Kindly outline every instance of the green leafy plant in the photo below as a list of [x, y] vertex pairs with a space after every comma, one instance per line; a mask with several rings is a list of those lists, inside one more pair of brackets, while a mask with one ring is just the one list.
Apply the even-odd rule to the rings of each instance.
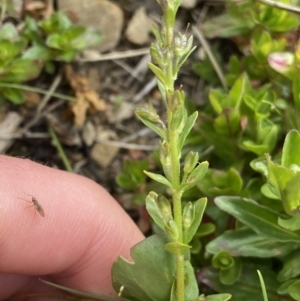
[[60, 60], [67, 62], [71, 61], [84, 49], [101, 42], [101, 34], [95, 30], [74, 25], [64, 13], [58, 12], [52, 15], [49, 19], [38, 22], [30, 17], [26, 18], [24, 27], [20, 33], [12, 23], [5, 23], [0, 30], [0, 81], [1, 85], [0, 94], [0, 102], [7, 100], [20, 105], [24, 100], [22, 90], [15, 85], [20, 84], [38, 77], [44, 66], [48, 71], [53, 70], [53, 61]]

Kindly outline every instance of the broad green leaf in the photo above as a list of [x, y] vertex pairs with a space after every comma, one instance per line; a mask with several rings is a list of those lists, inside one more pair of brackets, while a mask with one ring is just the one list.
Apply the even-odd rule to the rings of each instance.
[[283, 228], [287, 229], [288, 230], [295, 231], [300, 230], [300, 218], [299, 216], [295, 216], [288, 219], [283, 219], [279, 217], [278, 220], [278, 225], [279, 225]]
[[288, 287], [288, 292], [291, 297], [295, 300], [300, 301], [300, 280], [298, 280], [294, 282]]
[[231, 256], [238, 257], [249, 257], [268, 258], [285, 255], [300, 246], [300, 244], [294, 243], [283, 243], [275, 240], [271, 240], [267, 239], [263, 236], [257, 234], [250, 229], [245, 227], [234, 230], [226, 231], [222, 234], [213, 240], [208, 243], [206, 247], [206, 251], [213, 254], [217, 254], [220, 250], [227, 251]]
[[172, 187], [172, 184], [163, 176], [159, 174], [151, 173], [153, 172], [144, 171], [145, 174], [152, 179], [156, 181], [169, 187]]
[[269, 239], [277, 240], [283, 242], [300, 242], [300, 235], [291, 231], [284, 229], [277, 224], [278, 217], [280, 217], [279, 213], [276, 212], [264, 206], [260, 205], [254, 201], [249, 199], [238, 197], [222, 196], [224, 197], [217, 197], [215, 200], [216, 205], [222, 210], [234, 216], [238, 220], [242, 223], [246, 225], [255, 232]]
[[256, 265], [252, 264], [243, 264], [242, 271], [240, 277], [234, 284], [230, 285], [226, 285], [221, 283], [219, 279], [219, 274], [218, 270], [211, 267], [205, 267], [200, 269], [197, 274], [197, 278], [199, 282], [204, 284], [208, 286], [217, 292], [226, 292], [232, 295], [232, 300], [253, 301], [262, 301], [262, 293], [259, 278], [256, 271], [260, 269], [260, 271], [264, 277], [266, 289], [268, 293], [269, 301], [281, 301], [282, 297], [276, 291], [279, 284], [276, 278], [276, 274], [265, 266]]
[[300, 136], [299, 132], [295, 130], [291, 130], [287, 135], [285, 139], [282, 154], [281, 165], [285, 167], [289, 168], [294, 164], [300, 166], [300, 158], [299, 154], [300, 150]]
[[278, 294], [287, 295], [288, 293], [288, 289], [290, 285], [296, 281], [298, 280], [293, 280], [295, 279], [291, 280], [290, 280], [281, 284], [278, 289], [278, 291], [277, 289]]
[[115, 290], [118, 292], [121, 286], [125, 286], [121, 296], [132, 301], [165, 301], [169, 299], [175, 275], [175, 258], [168, 252], [164, 250], [165, 244], [169, 242], [165, 236], [155, 235], [147, 238], [133, 247], [131, 250], [132, 263], [120, 257], [118, 259], [113, 265], [112, 270], [113, 285]]
[[299, 249], [289, 254], [285, 259], [284, 257], [284, 262], [283, 267], [280, 271], [277, 276], [277, 280], [280, 282], [284, 282], [297, 277], [300, 273], [300, 266], [299, 253]]
[[185, 287], [185, 300], [194, 300], [198, 297], [199, 293], [198, 284], [195, 275], [194, 269], [190, 262], [186, 260], [184, 263], [184, 272], [185, 270], [186, 279], [188, 279], [187, 283]]
[[94, 299], [104, 300], [107, 301], [119, 301], [119, 299], [115, 298], [111, 298], [106, 296], [90, 293], [80, 291], [73, 289], [60, 285], [47, 281], [40, 279], [40, 281], [48, 285], [59, 289], [70, 293], [76, 295], [80, 295], [78, 296]]
[[189, 228], [183, 231], [183, 239], [184, 243], [188, 244], [192, 239], [197, 231], [198, 228], [201, 222], [206, 206], [207, 202], [207, 198], [200, 198], [200, 199], [193, 203], [194, 210], [195, 212], [193, 221]]

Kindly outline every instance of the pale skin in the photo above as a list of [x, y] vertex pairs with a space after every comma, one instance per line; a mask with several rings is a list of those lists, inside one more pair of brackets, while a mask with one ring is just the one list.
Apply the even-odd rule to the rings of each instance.
[[[40, 165], [29, 160], [0, 156], [0, 300], [13, 300], [15, 295], [31, 292], [54, 292], [55, 290], [41, 283], [38, 278], [43, 278], [50, 281], [79, 290], [111, 296], [116, 296], [111, 285], [111, 265], [119, 255], [129, 259], [130, 247], [143, 239], [143, 235], [119, 205], [101, 186], [86, 178]], [[24, 203], [17, 197], [22, 197], [25, 191], [35, 197], [41, 205], [45, 213], [45, 218], [36, 213], [34, 208], [24, 208]]]

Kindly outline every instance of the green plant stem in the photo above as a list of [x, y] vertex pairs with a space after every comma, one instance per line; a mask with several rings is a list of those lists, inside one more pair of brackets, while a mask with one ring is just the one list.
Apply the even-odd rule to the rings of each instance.
[[[9, 83], [0, 82], [0, 87], [11, 88], [17, 89], [34, 92], [39, 93], [44, 95], [48, 94], [48, 91], [37, 88], [34, 88], [29, 86], [17, 84], [13, 84]], [[71, 101], [76, 101], [79, 99], [77, 99], [74, 97], [73, 97], [58, 93], [52, 93], [52, 96], [55, 97], [60, 98], [64, 100]]]
[[48, 128], [48, 130], [50, 135], [53, 140], [54, 144], [63, 163], [67, 171], [72, 172], [73, 172], [72, 168], [66, 155], [55, 132], [54, 131], [50, 125]]
[[[173, 205], [174, 219], [177, 225], [178, 229], [178, 241], [183, 244], [182, 223], [182, 206], [181, 202], [182, 192], [180, 189], [180, 159], [181, 155], [178, 151], [179, 136], [177, 131], [172, 131], [169, 126], [168, 130], [169, 134], [170, 156], [171, 157], [172, 183], [173, 189], [172, 193]], [[184, 257], [179, 252], [176, 256], [176, 278], [177, 300], [180, 301], [184, 301], [184, 287], [185, 289], [184, 280]], [[172, 112], [167, 108], [168, 112], [168, 122], [170, 125], [172, 116]], [[168, 95], [168, 97], [172, 97], [172, 95]]]

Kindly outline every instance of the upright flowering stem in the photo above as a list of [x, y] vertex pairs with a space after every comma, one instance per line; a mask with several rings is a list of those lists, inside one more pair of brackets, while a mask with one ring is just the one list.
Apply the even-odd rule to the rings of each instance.
[[[171, 163], [172, 173], [172, 185], [173, 187], [172, 192], [173, 208], [174, 220], [177, 225], [178, 229], [178, 241], [183, 244], [182, 225], [182, 208], [181, 201], [182, 193], [180, 190], [180, 159], [181, 155], [178, 151], [178, 144], [179, 136], [177, 131], [172, 131], [169, 126], [168, 131], [169, 135], [168, 139], [169, 139]], [[176, 278], [177, 300], [180, 301], [184, 301], [184, 259], [183, 255], [178, 252], [175, 256], [176, 256]], [[168, 124], [172, 123], [171, 120], [172, 113], [168, 109]], [[172, 97], [170, 94], [168, 97]]]
[[[196, 119], [197, 113], [188, 116], [184, 105], [185, 99], [184, 93], [181, 89], [175, 89], [175, 81], [181, 66], [193, 50], [193, 39], [174, 31], [174, 26], [176, 13], [180, 4], [181, 0], [157, 0], [163, 11], [163, 15], [161, 28], [153, 27], [153, 31], [156, 38], [156, 42], [152, 44], [150, 50], [152, 61], [149, 66], [157, 78], [157, 82], [162, 95], [167, 112], [167, 126], [160, 118], [151, 104], [148, 109], [141, 109], [137, 111], [137, 115], [144, 123], [155, 131], [163, 140], [160, 147], [160, 159], [164, 169], [165, 177], [147, 172], [146, 173], [155, 180], [163, 183], [170, 187], [172, 195], [173, 213], [165, 215], [164, 210], [160, 211], [165, 205], [156, 193], [150, 193], [146, 201], [146, 205], [149, 212], [152, 217], [163, 231], [169, 236], [171, 242], [166, 245], [167, 250], [175, 256], [176, 260], [176, 275], [174, 281], [173, 289], [176, 289], [172, 293], [176, 301], [185, 301], [185, 292], [187, 284], [185, 283], [186, 275], [192, 268], [187, 268], [185, 262], [189, 257], [189, 248], [188, 244], [191, 238], [187, 242], [189, 224], [193, 222], [192, 218], [193, 214], [188, 217], [185, 215], [185, 223], [183, 226], [183, 212], [188, 212], [182, 208], [182, 198], [183, 192], [196, 184], [196, 180], [202, 172], [204, 165], [200, 169], [196, 167], [198, 159], [198, 155], [190, 154], [190, 157], [196, 158], [189, 168], [185, 168], [183, 177], [181, 177], [181, 167], [180, 163], [183, 144], [184, 140], [191, 129]], [[195, 206], [189, 212], [195, 211]]]

